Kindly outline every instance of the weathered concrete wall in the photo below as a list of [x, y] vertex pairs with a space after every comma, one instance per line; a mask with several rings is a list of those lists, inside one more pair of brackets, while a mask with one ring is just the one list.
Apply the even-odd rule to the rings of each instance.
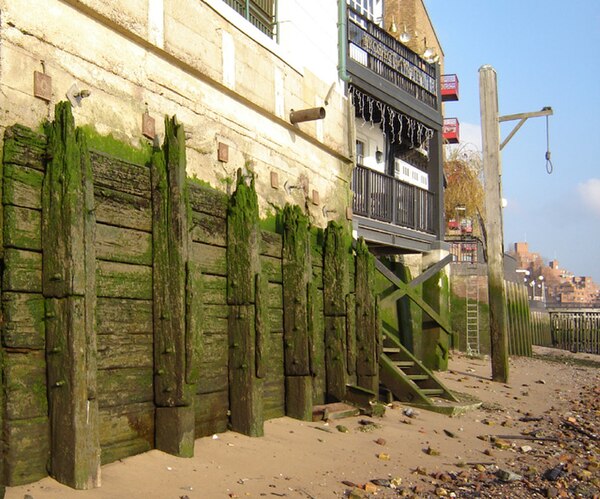
[[[156, 119], [157, 134], [163, 134], [162, 115], [177, 115], [187, 130], [188, 173], [225, 192], [240, 163], [255, 172], [261, 215], [265, 215], [272, 205], [283, 206], [287, 201], [301, 204], [317, 190], [321, 201], [308, 204], [312, 221], [322, 226], [327, 225], [321, 209], [324, 203], [342, 216], [350, 200], [349, 186], [350, 170], [346, 101], [336, 76], [336, 10], [333, 4], [323, 9], [316, 0], [286, 2], [280, 13], [281, 45], [269, 39], [220, 0], [152, 0], [110, 1], [1, 0], [1, 104], [5, 111], [0, 119], [2, 128], [17, 122], [35, 128], [74, 83], [92, 92], [74, 112], [77, 125], [92, 124], [101, 135], [110, 133], [137, 146], [142, 141], [141, 120], [145, 110]], [[289, 122], [289, 111], [321, 105], [333, 84], [326, 119], [292, 126]], [[52, 96], [49, 103], [33, 97], [33, 71], [43, 72], [52, 77]], [[218, 143], [229, 146], [229, 162], [217, 160]], [[305, 188], [288, 193], [282, 188], [285, 182]], [[278, 174], [279, 188], [271, 188], [271, 173]]]

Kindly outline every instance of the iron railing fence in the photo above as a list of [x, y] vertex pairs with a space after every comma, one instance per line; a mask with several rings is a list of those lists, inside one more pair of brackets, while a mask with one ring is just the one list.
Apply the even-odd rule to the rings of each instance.
[[226, 3], [244, 17], [261, 31], [272, 38], [275, 34], [276, 19], [276, 4], [277, 0], [224, 0]]
[[404, 182], [393, 177], [362, 166], [357, 165], [353, 172], [352, 189], [354, 194], [353, 203], [353, 213], [376, 220], [428, 233], [434, 233], [433, 217], [434, 213], [434, 193]]
[[431, 64], [397, 40], [386, 31], [373, 22], [362, 16], [359, 12], [348, 6], [348, 51], [349, 57], [355, 60], [394, 85], [400, 88], [435, 110], [438, 109], [438, 72], [435, 64]]

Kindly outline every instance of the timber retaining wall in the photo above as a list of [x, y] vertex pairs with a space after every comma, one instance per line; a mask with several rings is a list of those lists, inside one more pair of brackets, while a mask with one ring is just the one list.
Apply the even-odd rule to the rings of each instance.
[[185, 141], [182, 127], [174, 120], [165, 120], [166, 144], [125, 157], [112, 151], [88, 148], [84, 131], [75, 128], [69, 105], [59, 103], [55, 120], [42, 134], [17, 125], [5, 130], [2, 184], [2, 379], [0, 423], [2, 427], [2, 482], [9, 485], [31, 482], [49, 474], [76, 489], [98, 486], [100, 465], [155, 448], [182, 456], [192, 456], [194, 438], [233, 429], [251, 435], [261, 435], [263, 420], [287, 415], [309, 420], [313, 404], [343, 399], [348, 382], [372, 389], [377, 386], [379, 331], [373, 285], [354, 286], [354, 272], [360, 272], [362, 282], [373, 282], [372, 257], [362, 244], [353, 252], [347, 227], [331, 222], [325, 231], [312, 227], [300, 207], [286, 207], [277, 218], [278, 231], [260, 229], [253, 182], [239, 175], [233, 197], [185, 177]]

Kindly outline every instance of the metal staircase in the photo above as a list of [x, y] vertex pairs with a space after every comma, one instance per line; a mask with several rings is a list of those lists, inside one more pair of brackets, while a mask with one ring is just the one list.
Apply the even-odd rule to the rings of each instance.
[[472, 401], [466, 404], [447, 388], [442, 383], [435, 375], [413, 356], [393, 335], [384, 334], [383, 345], [383, 351], [380, 357], [380, 381], [382, 385], [382, 390], [390, 393], [397, 399], [410, 405], [450, 415], [455, 415], [463, 412], [473, 406]]
[[469, 275], [466, 280], [466, 351], [467, 355], [480, 355], [480, 345], [479, 302], [479, 281], [477, 275]]

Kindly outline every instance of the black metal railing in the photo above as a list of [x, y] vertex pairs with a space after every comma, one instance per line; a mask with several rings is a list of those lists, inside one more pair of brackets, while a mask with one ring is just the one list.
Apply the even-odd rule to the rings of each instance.
[[271, 38], [274, 36], [276, 4], [276, 0], [224, 0], [226, 4], [230, 6], [260, 30]]
[[401, 181], [393, 177], [358, 165], [353, 171], [352, 188], [354, 194], [353, 203], [353, 212], [358, 215], [412, 229], [429, 233], [434, 233], [433, 217], [434, 213], [434, 193]]
[[[438, 106], [438, 76], [435, 64], [431, 64], [397, 40], [379, 26], [365, 18], [357, 11], [348, 6], [348, 56], [365, 66], [376, 74], [412, 95], [418, 100], [437, 110]], [[361, 52], [361, 57], [356, 56], [357, 49]]]

